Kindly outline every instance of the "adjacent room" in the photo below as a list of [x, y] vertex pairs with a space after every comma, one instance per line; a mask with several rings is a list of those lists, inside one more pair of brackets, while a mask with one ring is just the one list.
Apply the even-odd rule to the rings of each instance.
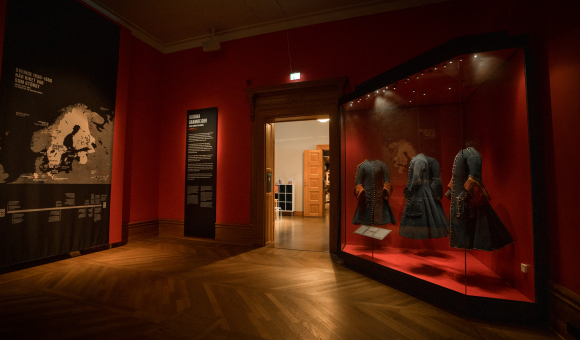
[[330, 181], [329, 131], [327, 119], [275, 123], [275, 166], [274, 170], [275, 188], [275, 205], [276, 209], [274, 229], [274, 242], [270, 246], [278, 248], [282, 248], [328, 252], [329, 213], [330, 197], [329, 191]]

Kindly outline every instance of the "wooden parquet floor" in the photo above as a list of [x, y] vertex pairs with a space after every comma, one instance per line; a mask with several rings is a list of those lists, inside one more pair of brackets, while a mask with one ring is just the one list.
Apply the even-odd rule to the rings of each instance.
[[275, 222], [274, 229], [274, 242], [270, 243], [267, 247], [325, 252], [329, 252], [329, 214], [327, 208], [327, 214], [323, 217], [284, 216]]
[[332, 261], [329, 253], [270, 248], [249, 248], [181, 238], [159, 237], [131, 243], [125, 246], [6, 274], [0, 275], [0, 339], [300, 339], [559, 339], [546, 329], [494, 324], [458, 317], [342, 267]]

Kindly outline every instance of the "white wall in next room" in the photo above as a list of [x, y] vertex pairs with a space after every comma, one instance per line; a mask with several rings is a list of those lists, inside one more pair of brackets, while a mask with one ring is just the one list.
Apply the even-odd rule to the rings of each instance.
[[329, 127], [328, 122], [322, 123], [314, 120], [312, 121], [304, 121], [275, 123], [275, 184], [282, 177], [283, 184], [287, 184], [289, 179], [292, 179], [296, 193], [295, 198], [295, 211], [303, 211], [303, 182], [304, 150], [316, 150], [316, 145], [329, 144]]

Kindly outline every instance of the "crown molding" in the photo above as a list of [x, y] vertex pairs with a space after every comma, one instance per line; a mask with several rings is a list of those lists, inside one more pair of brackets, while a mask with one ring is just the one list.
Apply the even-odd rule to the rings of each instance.
[[133, 35], [149, 45], [163, 53], [167, 46], [161, 42], [154, 37], [138, 26], [134, 24], [115, 12], [97, 2], [93, 0], [80, 0], [84, 3], [102, 14], [118, 24], [130, 30]]
[[[450, 0], [392, 0], [388, 1], [382, 0], [370, 3], [340, 8], [341, 9], [322, 12], [275, 21], [268, 22], [227, 31], [216, 32], [215, 37], [218, 41], [222, 42], [300, 27], [368, 15], [427, 5], [437, 3], [445, 2]], [[113, 11], [93, 0], [81, 0], [86, 4], [131, 31], [133, 35], [161, 52], [165, 54], [171, 53], [193, 48], [201, 47], [203, 41], [211, 38], [211, 34], [201, 36], [181, 41], [165, 44], [160, 41], [139, 27]]]

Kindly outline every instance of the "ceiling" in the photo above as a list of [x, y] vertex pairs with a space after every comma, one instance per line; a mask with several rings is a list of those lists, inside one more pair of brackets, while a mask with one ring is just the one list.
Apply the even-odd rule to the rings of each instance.
[[210, 39], [214, 28], [216, 38], [221, 42], [303, 26], [430, 4], [449, 0], [278, 0], [109, 0], [82, 0], [82, 1], [130, 30], [132, 34], [164, 53], [169, 53], [201, 46], [203, 41]]

